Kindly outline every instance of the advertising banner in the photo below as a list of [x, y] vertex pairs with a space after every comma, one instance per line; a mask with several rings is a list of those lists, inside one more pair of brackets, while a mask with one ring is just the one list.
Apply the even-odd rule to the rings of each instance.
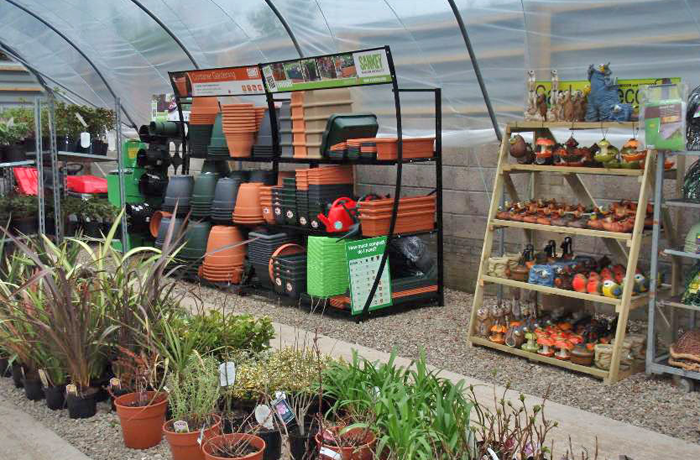
[[265, 93], [258, 66], [245, 66], [241, 67], [234, 67], [169, 73], [174, 87], [180, 97], [215, 96], [229, 96], [260, 95]]
[[283, 92], [299, 90], [309, 90], [372, 84], [391, 83], [392, 79], [386, 47], [377, 49], [365, 50], [263, 64], [261, 65], [266, 86], [270, 92]]
[[[618, 79], [617, 83], [619, 87], [618, 92], [620, 99], [620, 103], [632, 104], [634, 108], [638, 108], [639, 104], [639, 92], [640, 88], [648, 85], [654, 85], [670, 83], [680, 83], [681, 79], [677, 77], [671, 78], [651, 78], [629, 79]], [[578, 91], [585, 93], [590, 85], [589, 80], [563, 80], [559, 82], [559, 92], [571, 91], [572, 94]], [[547, 95], [547, 100], [551, 105], [551, 81], [543, 80], [536, 82], [536, 92], [538, 95], [543, 93]]]

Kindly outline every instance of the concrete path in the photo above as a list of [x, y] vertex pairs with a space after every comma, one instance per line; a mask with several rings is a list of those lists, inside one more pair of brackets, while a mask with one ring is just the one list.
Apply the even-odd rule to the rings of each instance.
[[[555, 442], [555, 459], [559, 459], [567, 450], [570, 435], [574, 451], [580, 453], [582, 448], [588, 449], [592, 459], [597, 438], [599, 449], [599, 459], [617, 460], [620, 455], [626, 455], [635, 460], [649, 460], [672, 459], [682, 460], [700, 459], [700, 445], [694, 444], [568, 406], [547, 401], [545, 413], [548, 420], [558, 421], [559, 426], [551, 432], [550, 440]], [[344, 342], [326, 336], [318, 335], [318, 345], [322, 353], [350, 359], [354, 349], [362, 356], [372, 361], [388, 362], [389, 354], [355, 344]], [[315, 334], [274, 322], [277, 335], [273, 345], [277, 347], [292, 346], [305, 343], [311, 347]], [[455, 382], [463, 380], [469, 385], [474, 385], [478, 401], [483, 404], [492, 404], [494, 397], [494, 386], [475, 379], [452, 372], [442, 371], [440, 375]], [[509, 391], [507, 395], [514, 405], [519, 404], [519, 392]], [[540, 398], [526, 395], [526, 401], [530, 406], [543, 403]], [[405, 358], [398, 358], [395, 363], [400, 366], [409, 366], [411, 361]], [[496, 387], [497, 394], [501, 395], [506, 390], [502, 387]]]
[[28, 414], [18, 409], [9, 401], [0, 396], [0, 460], [91, 460], [66, 441]]

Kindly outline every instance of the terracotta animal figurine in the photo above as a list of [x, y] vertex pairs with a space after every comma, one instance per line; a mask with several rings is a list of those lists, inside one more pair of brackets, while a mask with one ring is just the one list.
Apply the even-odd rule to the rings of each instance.
[[570, 91], [565, 91], [565, 98], [563, 102], [563, 108], [562, 106], [563, 115], [561, 121], [574, 121], [574, 102], [572, 98], [573, 97]]
[[587, 107], [586, 97], [582, 91], [576, 91], [573, 98], [574, 104], [574, 112], [573, 121], [585, 121], [586, 105]]
[[548, 111], [547, 103], [547, 99], [545, 94], [541, 94], [537, 96], [537, 120], [546, 121], [547, 119], [547, 109]]
[[588, 70], [588, 78], [591, 89], [588, 97], [585, 121], [629, 121], [632, 114], [632, 106], [629, 104], [623, 104], [619, 102], [618, 87], [617, 80], [612, 77], [612, 72], [610, 69], [610, 63], [602, 64], [597, 67], [591, 64]]
[[487, 307], [482, 307], [477, 310], [477, 323], [475, 329], [476, 335], [480, 337], [487, 338], [490, 334], [491, 329], [494, 324], [494, 320], [491, 314], [491, 310]]
[[528, 70], [527, 87], [528, 92], [527, 99], [527, 106], [524, 115], [525, 120], [530, 121], [534, 121], [538, 119], [537, 104], [536, 85], [535, 74], [534, 70]]
[[550, 107], [547, 113], [547, 121], [559, 121], [559, 80], [558, 73], [556, 69], [551, 69], [551, 79], [550, 102]]

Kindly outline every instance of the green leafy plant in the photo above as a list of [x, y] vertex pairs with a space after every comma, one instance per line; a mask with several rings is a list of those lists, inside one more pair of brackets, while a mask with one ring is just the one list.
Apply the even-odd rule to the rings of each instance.
[[18, 121], [13, 118], [6, 119], [0, 118], [0, 145], [12, 145], [23, 141], [31, 132], [28, 124]]
[[168, 374], [167, 387], [169, 391], [169, 405], [171, 409], [173, 420], [177, 421], [181, 420], [187, 422], [190, 431], [196, 431], [210, 424], [212, 415], [215, 410], [220, 391], [218, 365], [217, 360], [210, 356], [201, 357], [197, 352], [189, 357], [187, 364], [179, 375], [175, 373]]
[[7, 209], [12, 216], [18, 218], [25, 218], [35, 216], [38, 214], [38, 204], [36, 196], [24, 195], [14, 195], [9, 200]]

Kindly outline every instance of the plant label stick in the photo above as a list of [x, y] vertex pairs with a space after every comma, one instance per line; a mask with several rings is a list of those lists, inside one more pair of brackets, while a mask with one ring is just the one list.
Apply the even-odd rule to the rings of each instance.
[[189, 431], [189, 427], [187, 422], [185, 421], [180, 420], [173, 422], [173, 427], [175, 432], [178, 433], [188, 433]]
[[50, 386], [49, 383], [45, 370], [41, 369], [38, 370], [38, 371], [40, 379], [44, 387], [48, 387]]
[[293, 421], [295, 417], [293, 412], [285, 399], [277, 398], [272, 404], [278, 416], [284, 425], [286, 426]]
[[204, 425], [200, 430], [199, 437], [198, 435], [197, 443], [201, 446], [203, 442], [204, 438], [204, 434], [205, 430]]
[[319, 452], [319, 458], [323, 459], [340, 460], [342, 459], [341, 455], [338, 453], [326, 447], [322, 447]]

